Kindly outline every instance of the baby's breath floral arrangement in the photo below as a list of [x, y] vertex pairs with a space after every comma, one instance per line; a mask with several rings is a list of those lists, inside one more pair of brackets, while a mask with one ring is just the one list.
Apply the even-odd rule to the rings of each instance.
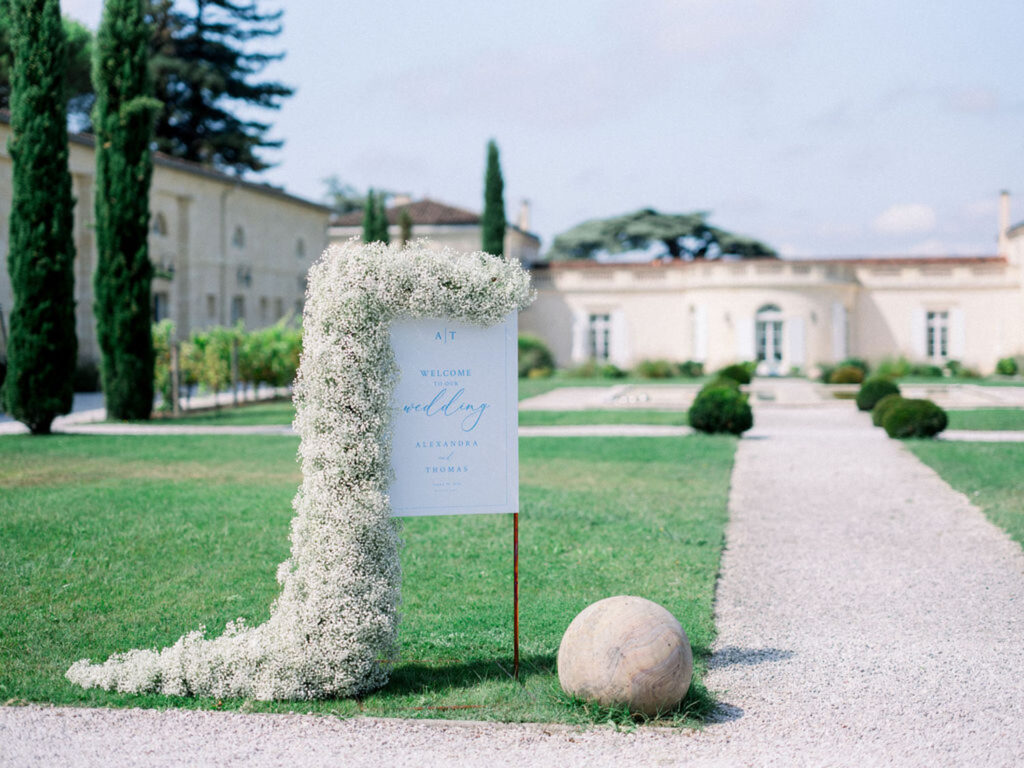
[[134, 650], [113, 655], [102, 664], [78, 660], [65, 675], [76, 684], [126, 692], [259, 699], [307, 699], [356, 695], [382, 686], [388, 680], [385, 660], [395, 658], [400, 594], [399, 531], [389, 505], [391, 396], [399, 373], [390, 343], [390, 322], [400, 317], [445, 317], [487, 326], [526, 306], [532, 298], [528, 275], [516, 262], [484, 254], [432, 250], [422, 240], [401, 249], [377, 243], [366, 245], [353, 241], [329, 248], [311, 271], [304, 315], [303, 351], [294, 391], [303, 481], [294, 501], [290, 556], [276, 571], [281, 591], [266, 622], [252, 628], [232, 621], [221, 636], [207, 639], [203, 628], [189, 633], [164, 650]]

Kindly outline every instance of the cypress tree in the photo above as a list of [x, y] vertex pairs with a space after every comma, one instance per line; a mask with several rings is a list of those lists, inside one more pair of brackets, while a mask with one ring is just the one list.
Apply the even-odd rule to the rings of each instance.
[[375, 207], [376, 213], [376, 227], [374, 239], [387, 245], [390, 241], [388, 230], [389, 226], [386, 207], [386, 193], [380, 192], [377, 196], [377, 202]]
[[[93, 38], [92, 32], [84, 25], [66, 16], [62, 20], [65, 36], [65, 57], [64, 84], [68, 115], [75, 130], [90, 131], [89, 112], [94, 98], [90, 78], [90, 72]], [[0, 0], [0, 109], [10, 109], [11, 71], [11, 0]]]
[[378, 242], [389, 243], [388, 224], [385, 206], [386, 193], [377, 194], [371, 187], [367, 194], [364, 210], [362, 239], [364, 243]]
[[412, 218], [407, 207], [403, 207], [399, 215], [400, 241], [403, 248], [412, 240], [413, 224]]
[[485, 180], [484, 209], [482, 219], [482, 251], [497, 256], [503, 255], [506, 224], [503, 195], [503, 182], [499, 159], [498, 147], [493, 139], [488, 142]]
[[8, 147], [12, 160], [12, 182], [8, 266], [14, 296], [8, 345], [8, 368], [3, 390], [4, 407], [13, 417], [27, 425], [33, 434], [49, 434], [54, 417], [70, 412], [73, 394], [72, 379], [77, 357], [77, 341], [75, 333], [73, 203], [69, 170], [64, 81], [66, 46], [58, 0], [12, 0], [9, 5], [13, 62], [11, 69], [11, 136]]
[[96, 102], [94, 114], [96, 133], [96, 233], [98, 260], [95, 276], [95, 310], [102, 361], [103, 386], [108, 416], [118, 419], [149, 419], [154, 391], [154, 355], [151, 333], [151, 285], [153, 270], [148, 254], [149, 190], [152, 173], [150, 150], [154, 115], [160, 104], [152, 98], [148, 64], [149, 28], [145, 21], [143, 0], [106, 0], [97, 40], [93, 74]]
[[376, 209], [377, 205], [374, 190], [370, 188], [366, 196], [362, 226], [363, 230], [362, 238], [364, 243], [370, 243], [375, 241], [377, 230], [376, 217], [377, 219]]

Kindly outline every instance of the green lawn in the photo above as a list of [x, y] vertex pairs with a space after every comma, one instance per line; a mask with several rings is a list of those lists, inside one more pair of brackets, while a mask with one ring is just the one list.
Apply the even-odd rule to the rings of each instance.
[[294, 407], [290, 399], [272, 402], [245, 404], [238, 407], [227, 407], [216, 410], [210, 410], [186, 416], [156, 420], [152, 423], [159, 425], [163, 423], [179, 425], [213, 426], [222, 425], [227, 426], [290, 425], [295, 415]]
[[[684, 425], [688, 423], [685, 411], [663, 411], [644, 409], [615, 409], [609, 410], [575, 411], [519, 411], [519, 422], [520, 426], [557, 425], [624, 424], [647, 424]], [[289, 425], [294, 417], [294, 408], [289, 401], [253, 404], [207, 412], [158, 423], [167, 423], [202, 426]]]
[[641, 424], [646, 425], [668, 425], [679, 426], [688, 424], [687, 411], [665, 411], [641, 409], [618, 409], [612, 410], [562, 411], [545, 411], [519, 410], [519, 426], [553, 426]]
[[947, 428], [951, 430], [1024, 430], [1024, 409], [1014, 408], [996, 409], [954, 410], [947, 411], [949, 423]]
[[554, 662], [561, 635], [572, 618], [591, 601], [617, 594], [637, 594], [659, 602], [681, 619], [694, 647], [698, 677], [684, 706], [694, 716], [707, 712], [712, 700], [700, 683], [714, 634], [712, 600], [721, 551], [735, 439], [726, 437], [646, 438], [540, 438], [522, 441], [520, 547], [522, 681], [511, 681], [511, 520], [506, 516], [411, 518], [404, 521], [402, 653], [387, 687], [362, 699], [272, 703], [137, 696], [76, 688], [63, 679], [64, 670], [77, 658], [103, 659], [115, 651], [172, 645], [183, 633], [204, 625], [214, 634], [236, 616], [255, 623], [265, 619], [276, 592], [275, 568], [286, 557], [291, 498], [299, 482], [295, 438], [267, 436], [56, 436], [48, 438], [0, 437], [0, 702], [32, 701], [95, 706], [191, 707], [521, 721], [595, 722], [610, 714], [572, 702], [559, 689]]
[[1024, 443], [992, 443], [948, 442], [925, 440], [910, 440], [905, 443], [919, 458], [934, 469], [953, 487], [963, 493], [997, 525], [1004, 529], [1024, 547], [1024, 504], [1021, 499], [1024, 486]]
[[945, 377], [917, 376], [903, 376], [894, 380], [900, 385], [935, 385], [939, 386], [952, 385], [971, 385], [1001, 387], [1015, 387], [1024, 386], [1024, 380], [1020, 377], [1004, 377], [995, 375], [982, 378]]

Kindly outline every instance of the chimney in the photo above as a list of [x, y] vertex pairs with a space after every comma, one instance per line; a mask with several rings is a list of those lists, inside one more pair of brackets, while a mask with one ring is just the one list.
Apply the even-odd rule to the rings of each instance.
[[411, 195], [407, 193], [395, 193], [391, 199], [391, 206], [394, 207], [409, 205], [412, 201]]
[[530, 203], [528, 199], [522, 199], [516, 224], [519, 229], [525, 232], [529, 232], [530, 222]]
[[1000, 191], [999, 212], [998, 250], [1000, 255], [1005, 255], [1007, 250], [1008, 240], [1007, 234], [1010, 226], [1010, 193], [1006, 190]]

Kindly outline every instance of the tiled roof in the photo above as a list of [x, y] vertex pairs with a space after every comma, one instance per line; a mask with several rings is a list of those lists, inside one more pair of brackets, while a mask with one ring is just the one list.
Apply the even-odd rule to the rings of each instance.
[[[774, 264], [819, 266], [826, 265], [869, 266], [955, 266], [1004, 265], [1008, 263], [1006, 257], [986, 255], [982, 256], [949, 256], [945, 257], [905, 256], [879, 257], [875, 256], [855, 257], [833, 257], [789, 259], [781, 258], [767, 263]], [[701, 264], [729, 264], [734, 265], [752, 263], [763, 265], [767, 262], [762, 259], [662, 260], [638, 262], [619, 262], [609, 261], [601, 262], [590, 259], [541, 262], [534, 264], [534, 268], [559, 270], [590, 269], [644, 269], [685, 268]]]
[[[257, 193], [315, 209], [322, 213], [329, 212], [329, 207], [317, 202], [293, 195], [282, 188], [265, 183], [245, 180], [236, 175], [229, 174], [201, 164], [154, 151], [151, 154], [154, 165], [176, 170], [235, 186], [243, 187]], [[68, 138], [70, 143], [95, 149], [95, 135], [86, 133], [69, 133]], [[10, 125], [10, 110], [0, 110], [0, 124]]]
[[[398, 225], [402, 210], [407, 210], [414, 226], [419, 225], [478, 225], [481, 220], [480, 215], [469, 211], [428, 199], [424, 199], [419, 201], [391, 207], [386, 210], [389, 225]], [[348, 227], [362, 226], [363, 211], [354, 211], [334, 218], [331, 222], [331, 226]]]

